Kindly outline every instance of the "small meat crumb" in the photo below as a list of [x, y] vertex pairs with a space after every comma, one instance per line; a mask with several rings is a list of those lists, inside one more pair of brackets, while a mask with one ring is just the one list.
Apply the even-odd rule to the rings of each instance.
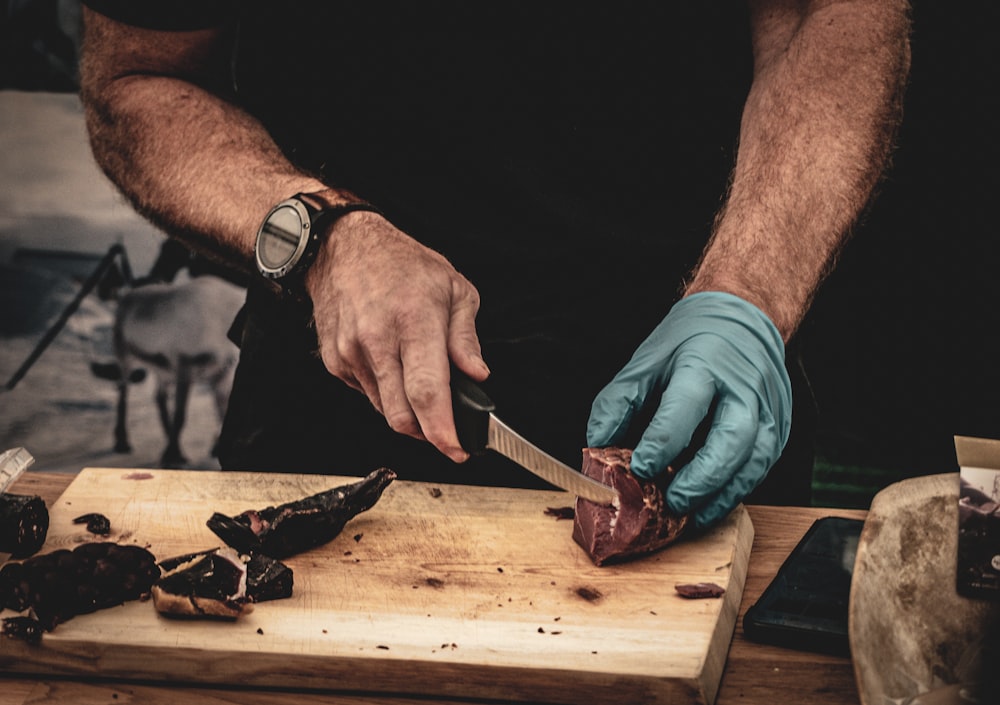
[[595, 602], [601, 599], [603, 595], [600, 591], [594, 588], [584, 587], [579, 587], [575, 591], [578, 596], [590, 602]]
[[725, 594], [725, 589], [715, 583], [701, 582], [702, 583], [684, 584], [676, 584], [675, 588], [680, 596], [689, 599], [712, 598], [718, 598]]
[[571, 506], [566, 506], [564, 507], [547, 507], [545, 511], [545, 515], [556, 517], [556, 520], [571, 520], [575, 518], [575, 509]]
[[442, 496], [442, 492], [440, 488], [434, 487], [429, 489], [429, 494], [434, 498], [439, 498]]
[[98, 513], [89, 513], [77, 517], [73, 519], [73, 524], [86, 524], [87, 531], [93, 534], [105, 536], [109, 534], [111, 530], [110, 521], [106, 516]]

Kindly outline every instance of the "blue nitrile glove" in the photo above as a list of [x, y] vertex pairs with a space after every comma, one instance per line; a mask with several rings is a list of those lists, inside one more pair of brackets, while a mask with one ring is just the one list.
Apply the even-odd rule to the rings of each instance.
[[587, 433], [588, 445], [596, 448], [620, 443], [635, 413], [650, 399], [662, 395], [658, 408], [634, 450], [631, 467], [636, 476], [649, 480], [660, 474], [686, 447], [714, 401], [718, 401], [705, 443], [688, 464], [678, 470], [665, 495], [669, 509], [678, 514], [692, 512], [696, 527], [707, 527], [720, 521], [762, 481], [783, 450], [789, 434], [792, 402], [790, 381], [784, 363], [784, 344], [775, 326], [761, 310], [737, 296], [720, 292], [701, 292], [680, 300], [593, 402]]

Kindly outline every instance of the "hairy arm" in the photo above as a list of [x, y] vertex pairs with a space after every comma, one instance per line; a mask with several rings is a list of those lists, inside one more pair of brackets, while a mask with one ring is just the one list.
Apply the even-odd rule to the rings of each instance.
[[717, 219], [713, 235], [684, 294], [723, 290], [749, 301], [769, 315], [786, 342], [796, 330], [857, 217], [867, 203], [885, 165], [900, 116], [902, 95], [909, 64], [908, 8], [905, 0], [750, 0], [755, 72], [743, 115], [738, 153], [727, 200]]
[[227, 100], [230, 39], [225, 28], [183, 32], [160, 32], [123, 25], [85, 8], [85, 32], [81, 63], [81, 92], [92, 149], [99, 165], [142, 215], [194, 247], [249, 270], [251, 263], [256, 229], [271, 205], [294, 193], [322, 191], [326, 186], [295, 169], [284, 157], [261, 125]]
[[[98, 164], [140, 212], [166, 231], [200, 251], [251, 271], [256, 231], [271, 206], [297, 193], [320, 193], [330, 205], [355, 199], [351, 192], [325, 184], [289, 163], [262, 125], [232, 101], [228, 91], [230, 38], [224, 28], [189, 32], [159, 32], [130, 27], [85, 9], [85, 31], [81, 70], [81, 90], [92, 147]], [[459, 446], [452, 418], [449, 384], [450, 360], [478, 381], [488, 376], [475, 328], [479, 292], [440, 255], [421, 245], [379, 215], [355, 212], [334, 222], [304, 284], [311, 297], [320, 355], [328, 371], [365, 394], [395, 431], [428, 440], [456, 461], [469, 457]]]

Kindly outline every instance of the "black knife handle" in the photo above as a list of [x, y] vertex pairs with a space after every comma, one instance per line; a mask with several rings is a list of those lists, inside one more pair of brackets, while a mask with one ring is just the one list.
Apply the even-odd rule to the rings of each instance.
[[479, 385], [453, 365], [451, 371], [451, 385], [454, 419], [459, 441], [463, 449], [473, 455], [482, 454], [486, 450], [488, 438], [489, 416], [495, 409], [494, 403]]

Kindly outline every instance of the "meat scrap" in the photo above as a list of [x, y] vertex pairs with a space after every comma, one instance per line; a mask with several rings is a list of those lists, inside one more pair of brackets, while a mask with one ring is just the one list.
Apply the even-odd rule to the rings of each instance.
[[676, 541], [685, 529], [688, 517], [672, 515], [666, 507], [664, 493], [674, 473], [669, 468], [663, 479], [656, 482], [641, 480], [630, 472], [631, 449], [611, 448], [584, 448], [582, 473], [618, 490], [619, 502], [614, 505], [601, 505], [582, 498], [576, 500], [573, 538], [587, 553], [595, 565], [599, 566], [614, 562], [619, 562], [654, 552]]
[[547, 507], [544, 513], [548, 516], [554, 516], [557, 520], [572, 519], [575, 517], [575, 509], [571, 506], [566, 506], [564, 507]]
[[[245, 565], [246, 583], [242, 596], [247, 602], [254, 603], [287, 598], [292, 595], [294, 578], [292, 570], [281, 562], [259, 553], [252, 556], [240, 555], [228, 547], [223, 549], [215, 548], [165, 559], [158, 563], [162, 576], [154, 587], [154, 602], [158, 591], [162, 600], [167, 592], [196, 594], [202, 599], [217, 597], [226, 590], [224, 576], [233, 574], [233, 569], [226, 564], [238, 560]], [[226, 595], [233, 595], [237, 591], [233, 587]], [[237, 566], [237, 572], [244, 572], [243, 568]]]
[[339, 534], [350, 519], [375, 505], [387, 486], [396, 478], [396, 472], [381, 467], [359, 481], [338, 487], [292, 502], [259, 510], [248, 510], [232, 517], [216, 512], [207, 522], [208, 527], [228, 545], [241, 553], [252, 555], [260, 553], [278, 559], [294, 555], [329, 542]]
[[253, 611], [247, 595], [247, 565], [235, 550], [227, 547], [182, 556], [162, 562], [160, 568], [163, 574], [151, 588], [155, 610], [165, 615], [195, 617], [210, 617], [234, 619], [242, 614]]
[[7, 563], [0, 572], [0, 607], [20, 612], [30, 608], [43, 630], [51, 631], [59, 624], [72, 618], [139, 598], [148, 593], [159, 574], [154, 555], [139, 546], [101, 542], [83, 544], [72, 550], [59, 549], [50, 553], [34, 556], [21, 562]]
[[708, 582], [700, 582], [691, 584], [676, 584], [675, 589], [681, 597], [690, 599], [713, 598], [718, 598], [725, 594], [726, 590], [717, 584]]
[[97, 513], [89, 513], [77, 517], [73, 519], [73, 524], [86, 524], [86, 528], [88, 532], [98, 535], [108, 535], [111, 529], [110, 524], [110, 520], [104, 515]]
[[49, 526], [49, 514], [44, 502], [39, 496], [0, 493], [0, 552], [9, 553], [16, 558], [25, 558], [36, 553], [44, 544]]
[[600, 591], [595, 588], [584, 587], [580, 587], [575, 590], [575, 592], [578, 596], [589, 602], [596, 602], [605, 596]]

